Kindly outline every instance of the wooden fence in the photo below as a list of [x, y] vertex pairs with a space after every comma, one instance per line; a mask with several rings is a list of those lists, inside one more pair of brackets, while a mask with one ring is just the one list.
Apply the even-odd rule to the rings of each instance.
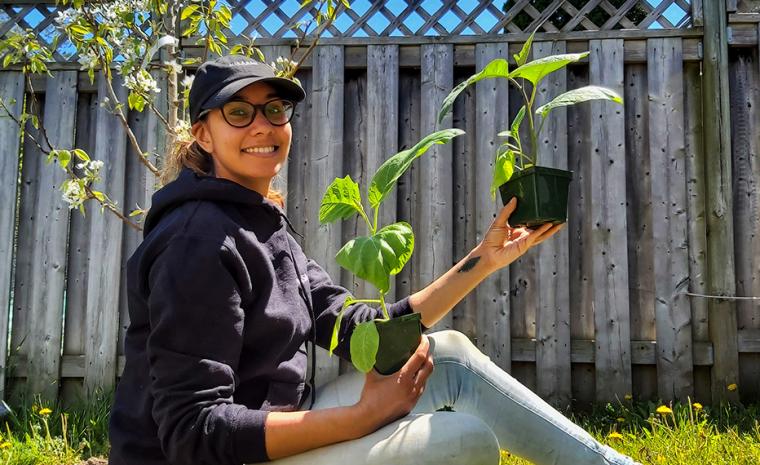
[[[555, 112], [539, 145], [543, 161], [574, 171], [568, 225], [558, 237], [532, 251], [510, 267], [485, 281], [437, 327], [461, 330], [499, 365], [556, 405], [622, 398], [690, 398], [709, 403], [713, 399], [715, 360], [737, 358], [737, 385], [744, 401], [760, 400], [760, 300], [729, 301], [727, 309], [736, 312], [737, 324], [720, 337], [734, 341], [734, 354], [718, 354], [709, 299], [688, 294], [708, 294], [708, 243], [733, 239], [736, 296], [760, 296], [760, 111], [759, 18], [754, 14], [731, 15], [729, 42], [733, 206], [726, 212], [708, 210], [709, 179], [720, 174], [704, 149], [706, 122], [717, 116], [704, 113], [703, 28], [561, 33], [540, 36], [533, 46], [533, 56], [589, 50], [589, 58], [544, 82], [541, 99], [587, 83], [609, 86], [625, 97], [625, 107], [598, 102]], [[8, 118], [0, 118], [0, 200], [0, 302], [10, 302], [10, 332], [0, 317], [0, 334], [9, 334], [8, 365], [5, 371], [11, 391], [30, 391], [67, 399], [96, 386], [112, 386], [123, 366], [122, 347], [128, 319], [124, 289], [124, 263], [140, 242], [139, 234], [91, 206], [85, 216], [69, 212], [58, 189], [61, 171], [45, 164], [30, 140], [20, 141], [18, 130]], [[307, 91], [307, 100], [297, 107], [290, 160], [283, 177], [289, 218], [305, 237], [305, 252], [324, 266], [333, 278], [360, 294], [366, 287], [351, 281], [333, 260], [339, 246], [364, 228], [357, 220], [325, 226], [317, 221], [321, 195], [332, 178], [348, 174], [364, 185], [384, 159], [435, 130], [437, 110], [450, 89], [494, 58], [516, 54], [525, 36], [508, 34], [463, 37], [339, 38], [324, 40], [298, 76]], [[463, 128], [466, 135], [430, 150], [401, 181], [380, 220], [408, 219], [418, 238], [413, 260], [394, 282], [391, 298], [400, 298], [425, 286], [464, 256], [479, 241], [498, 208], [487, 193], [497, 136], [520, 107], [520, 96], [503, 82], [485, 81], [464, 93], [443, 125]], [[104, 91], [102, 81], [91, 86], [85, 74], [64, 66], [49, 79], [35, 82], [51, 141], [62, 146], [79, 146], [106, 163], [102, 188], [122, 206], [147, 206], [156, 182], [137, 161], [117, 120], [98, 104]], [[161, 147], [163, 135], [154, 116], [132, 112], [128, 117], [145, 148]], [[18, 72], [0, 72], [0, 94], [24, 102], [25, 84]], [[349, 368], [319, 352], [318, 384]], [[728, 238], [709, 236], [710, 215], [733, 215]], [[272, 38], [263, 49], [269, 58], [289, 53], [289, 42]]]

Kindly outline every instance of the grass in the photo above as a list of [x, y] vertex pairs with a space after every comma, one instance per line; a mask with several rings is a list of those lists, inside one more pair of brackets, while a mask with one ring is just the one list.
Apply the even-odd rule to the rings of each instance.
[[0, 430], [0, 465], [72, 465], [81, 463], [86, 458], [107, 456], [109, 447], [108, 440], [108, 419], [112, 397], [112, 393], [98, 393], [87, 402], [81, 401], [64, 409], [60, 406], [48, 406], [36, 399], [18, 401], [17, 405], [12, 407], [12, 413], [3, 419], [4, 426]]
[[[760, 406], [712, 408], [690, 403], [664, 406], [650, 402], [626, 402], [596, 406], [591, 412], [572, 418], [602, 442], [646, 465], [755, 465], [760, 463]], [[4, 425], [0, 430], [0, 465], [76, 465], [91, 457], [106, 457], [108, 453], [108, 416], [112, 395], [100, 393], [89, 402], [81, 402], [64, 409], [58, 406], [46, 406], [38, 401], [22, 402], [13, 407], [14, 413], [5, 418]], [[501, 465], [530, 465], [527, 461], [514, 457], [504, 450]]]
[[[646, 465], [757, 465], [760, 461], [760, 405], [747, 408], [739, 407], [725, 407], [712, 409], [696, 403], [690, 403], [667, 406], [650, 403], [626, 403], [598, 406], [588, 414], [573, 419], [602, 442]], [[503, 451], [501, 465], [527, 465], [531, 462], [514, 457]]]

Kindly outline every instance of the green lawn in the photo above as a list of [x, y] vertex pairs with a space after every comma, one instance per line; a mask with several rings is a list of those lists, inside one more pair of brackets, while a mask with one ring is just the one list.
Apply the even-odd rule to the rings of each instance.
[[[626, 403], [597, 407], [593, 413], [574, 419], [601, 441], [647, 465], [705, 465], [760, 465], [760, 407], [711, 409], [698, 404], [690, 405], [662, 406], [652, 403]], [[501, 465], [528, 465], [527, 461], [513, 457], [504, 450]]]
[[[715, 408], [687, 404], [668, 407], [646, 402], [625, 402], [598, 406], [591, 412], [577, 416], [575, 420], [603, 442], [647, 465], [671, 464], [676, 465], [760, 465], [760, 406]], [[37, 402], [14, 408], [15, 414], [7, 419], [5, 426], [0, 433], [0, 465], [76, 465], [92, 457], [106, 457], [108, 452], [107, 421], [111, 395], [99, 395], [91, 401], [63, 409], [43, 407]], [[529, 465], [527, 461], [511, 456], [504, 450], [502, 465]], [[90, 464], [105, 464], [105, 461], [91, 460]]]

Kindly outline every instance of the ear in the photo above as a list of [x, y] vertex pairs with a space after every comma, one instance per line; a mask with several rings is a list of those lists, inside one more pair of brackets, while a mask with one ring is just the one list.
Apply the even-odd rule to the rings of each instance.
[[196, 141], [202, 149], [208, 153], [213, 153], [213, 142], [210, 130], [208, 126], [208, 121], [200, 120], [193, 124], [191, 128], [191, 132], [194, 137]]

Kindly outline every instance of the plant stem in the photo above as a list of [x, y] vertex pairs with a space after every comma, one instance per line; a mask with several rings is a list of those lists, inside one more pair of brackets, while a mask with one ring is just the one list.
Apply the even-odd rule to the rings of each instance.
[[[159, 176], [160, 172], [145, 156], [142, 150], [121, 109], [122, 105], [115, 94], [110, 77], [110, 73], [105, 73], [105, 80], [110, 99], [114, 102], [114, 110], [113, 112], [118, 118], [125, 130], [131, 144], [134, 148], [141, 163], [147, 167], [154, 175]], [[103, 61], [100, 62], [104, 69], [108, 69], [107, 64]], [[98, 56], [102, 59], [102, 58], [98, 52]]]
[[315, 37], [304, 54], [299, 60], [296, 64], [292, 71], [293, 76], [305, 60], [311, 53], [319, 41], [319, 38], [324, 30], [337, 18], [342, 11], [340, 10], [343, 8], [343, 4], [339, 2], [336, 8], [333, 13], [333, 17], [328, 19], [322, 23], [315, 33]]
[[371, 231], [373, 235], [377, 232], [378, 221], [379, 209], [379, 204], [374, 210], [374, 226], [373, 226]]
[[385, 301], [384, 294], [380, 294], [380, 300], [381, 306], [384, 316], [386, 320], [389, 320], [390, 318], [386, 305]]
[[535, 129], [534, 116], [532, 110], [535, 98], [537, 87], [537, 85], [533, 85], [530, 100], [526, 109], [526, 111], [530, 125], [531, 147], [530, 151], [535, 160], [535, 154], [537, 154], [537, 142], [538, 138]]

